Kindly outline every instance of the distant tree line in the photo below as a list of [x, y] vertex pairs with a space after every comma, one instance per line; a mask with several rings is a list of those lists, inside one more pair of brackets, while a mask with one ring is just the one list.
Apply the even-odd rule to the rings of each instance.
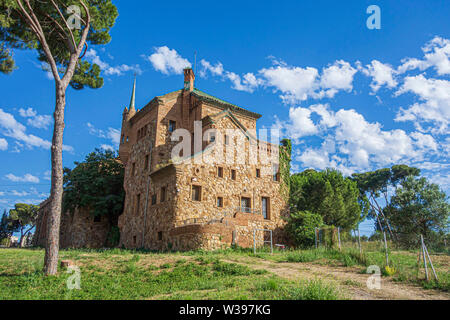
[[430, 244], [444, 243], [444, 238], [448, 237], [449, 216], [450, 208], [447, 195], [435, 184], [420, 176], [420, 169], [403, 165], [396, 165], [392, 167], [364, 173], [354, 174], [350, 177], [344, 177], [342, 173], [333, 169], [322, 171], [308, 170], [291, 176], [290, 187], [290, 206], [291, 214], [288, 220], [287, 230], [296, 245], [306, 247], [314, 244], [315, 228], [338, 227], [344, 232], [354, 229], [363, 221], [368, 218], [374, 221], [374, 231], [379, 233], [386, 232], [393, 241], [406, 248], [417, 247], [420, 235], [424, 236]]

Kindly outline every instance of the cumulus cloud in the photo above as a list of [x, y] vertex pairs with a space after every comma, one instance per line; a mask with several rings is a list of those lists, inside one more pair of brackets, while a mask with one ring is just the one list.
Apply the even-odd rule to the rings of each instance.
[[200, 74], [201, 77], [206, 78], [209, 74], [213, 76], [217, 76], [224, 80], [229, 80], [232, 84], [232, 88], [239, 91], [243, 91], [251, 93], [259, 86], [263, 83], [261, 79], [259, 79], [252, 73], [247, 73], [242, 76], [230, 71], [225, 70], [221, 62], [217, 62], [215, 65], [203, 59], [200, 62], [201, 67]]
[[320, 99], [325, 97], [332, 98], [340, 91], [345, 91], [350, 92], [353, 88], [353, 80], [357, 70], [348, 63], [342, 60], [338, 60], [333, 64], [322, 69], [322, 74], [316, 68], [308, 67], [289, 66], [281, 61], [276, 61], [275, 65], [269, 68], [262, 68], [259, 72], [263, 80], [260, 82], [269, 87], [273, 87], [275, 91], [281, 91], [280, 97], [284, 103], [291, 104], [309, 99], [309, 98]]
[[125, 64], [114, 66], [112, 66], [108, 63], [102, 60], [97, 53], [97, 51], [93, 49], [89, 49], [86, 53], [85, 58], [92, 63], [97, 64], [105, 75], [109, 76], [113, 75], [120, 76], [126, 72], [131, 71], [141, 75], [142, 71], [139, 65], [130, 66]]
[[323, 169], [330, 167], [336, 168], [348, 174], [356, 170], [366, 170], [373, 166], [377, 167], [404, 161], [417, 161], [430, 154], [436, 154], [438, 150], [438, 144], [431, 135], [415, 132], [409, 135], [403, 130], [396, 129], [392, 130], [384, 130], [380, 123], [367, 121], [362, 115], [352, 109], [344, 109], [334, 112], [326, 105], [319, 104], [305, 108], [301, 107], [291, 108], [289, 113], [290, 117], [289, 121], [283, 125], [286, 135], [293, 139], [296, 144], [302, 143], [297, 139], [311, 136], [320, 137], [323, 142], [320, 147], [309, 147], [297, 155], [296, 160], [301, 162], [303, 166], [308, 168]]
[[182, 74], [184, 69], [187, 67], [191, 67], [191, 63], [186, 59], [180, 56], [175, 49], [171, 49], [166, 46], [159, 47], [155, 47], [155, 53], [145, 58], [152, 64], [156, 71], [162, 72], [164, 74]]
[[323, 69], [320, 83], [320, 87], [324, 89], [325, 96], [332, 97], [340, 90], [350, 92], [353, 88], [353, 82], [354, 76], [357, 72], [357, 69], [353, 68], [349, 63], [342, 60], [338, 60], [332, 65], [328, 67]]
[[1, 138], [0, 139], [0, 150], [3, 151], [7, 150], [8, 148], [8, 143], [5, 139]]
[[424, 57], [422, 60], [415, 58], [407, 58], [402, 60], [402, 65], [399, 66], [398, 71], [400, 73], [404, 73], [411, 70], [418, 69], [422, 71], [431, 67], [435, 69], [438, 75], [450, 75], [450, 40], [446, 39], [436, 36], [423, 47]]
[[431, 79], [426, 78], [422, 75], [406, 77], [402, 86], [396, 93], [396, 96], [409, 92], [418, 96], [420, 102], [414, 104], [405, 109], [401, 108], [396, 117], [395, 121], [414, 121], [419, 131], [428, 131], [436, 133], [444, 133], [448, 132], [448, 126], [450, 118], [450, 81], [445, 80]]
[[109, 127], [106, 131], [99, 129], [95, 128], [95, 126], [90, 123], [87, 123], [88, 130], [90, 134], [96, 136], [100, 138], [107, 139], [111, 141], [112, 145], [110, 145], [104, 144], [100, 147], [105, 150], [114, 150], [118, 148], [120, 143], [120, 130], [113, 128]]
[[6, 175], [5, 174], [5, 178], [13, 182], [17, 182], [34, 183], [39, 183], [39, 178], [30, 174], [26, 174], [23, 176], [17, 176], [11, 173]]
[[[37, 147], [39, 148], [50, 149], [51, 146], [51, 142], [31, 134], [27, 134], [26, 131], [27, 130], [25, 126], [17, 121], [12, 114], [6, 112], [0, 109], [0, 131], [4, 136], [12, 138], [18, 140], [17, 146], [21, 147], [25, 146], [29, 148]], [[73, 152], [73, 148], [71, 146], [67, 146], [63, 145], [63, 150]]]
[[36, 111], [35, 110], [31, 108], [26, 109], [20, 108], [19, 113], [22, 117], [27, 118], [27, 124], [33, 127], [40, 129], [48, 129], [52, 122], [52, 119], [50, 115], [38, 115]]
[[372, 87], [373, 92], [377, 92], [383, 85], [389, 88], [393, 88], [397, 86], [397, 82], [394, 77], [397, 72], [393, 67], [387, 64], [384, 64], [377, 60], [373, 60], [370, 64], [365, 67], [366, 68], [362, 67], [360, 63], [358, 63], [358, 69], [362, 71], [363, 74], [372, 78], [371, 89]]

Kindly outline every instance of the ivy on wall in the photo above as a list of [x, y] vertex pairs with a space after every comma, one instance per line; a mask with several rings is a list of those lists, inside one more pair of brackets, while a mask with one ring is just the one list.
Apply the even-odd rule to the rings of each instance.
[[279, 159], [280, 165], [279, 164], [282, 187], [281, 193], [287, 202], [289, 200], [290, 186], [290, 179], [291, 161], [292, 147], [292, 143], [290, 139], [282, 139], [281, 143], [279, 155]]

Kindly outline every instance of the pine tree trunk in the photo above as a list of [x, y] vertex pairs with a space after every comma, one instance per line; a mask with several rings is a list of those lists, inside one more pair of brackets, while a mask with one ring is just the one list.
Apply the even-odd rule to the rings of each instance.
[[47, 239], [44, 263], [44, 271], [46, 275], [55, 275], [57, 272], [59, 248], [60, 224], [62, 204], [63, 188], [63, 173], [62, 154], [63, 142], [64, 120], [65, 94], [66, 86], [56, 81], [56, 103], [54, 115], [54, 128], [51, 151], [51, 163], [52, 167], [51, 182], [50, 209], [47, 222]]

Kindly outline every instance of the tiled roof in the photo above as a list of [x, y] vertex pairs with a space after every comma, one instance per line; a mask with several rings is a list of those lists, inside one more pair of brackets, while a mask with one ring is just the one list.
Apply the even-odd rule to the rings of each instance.
[[262, 117], [260, 114], [252, 112], [240, 107], [213, 96], [195, 88], [194, 89], [193, 94], [201, 100], [209, 102], [222, 107], [225, 109], [228, 108], [232, 110], [233, 111], [247, 115], [254, 118], [258, 119]]

